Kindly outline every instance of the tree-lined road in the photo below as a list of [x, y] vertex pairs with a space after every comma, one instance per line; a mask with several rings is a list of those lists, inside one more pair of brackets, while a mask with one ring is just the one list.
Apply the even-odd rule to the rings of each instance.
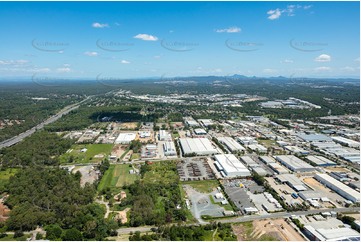
[[31, 135], [37, 131], [38, 130], [43, 128], [44, 126], [54, 122], [62, 117], [62, 116], [67, 114], [73, 110], [77, 109], [80, 105], [82, 103], [88, 100], [91, 97], [89, 97], [78, 103], [70, 105], [64, 108], [56, 114], [52, 116], [46, 120], [30, 129], [18, 135], [4, 141], [0, 142], [0, 149], [14, 145], [21, 141], [25, 138]]
[[[300, 216], [301, 215], [308, 215], [317, 214], [323, 212], [330, 212], [332, 211], [340, 213], [359, 213], [361, 208], [357, 207], [354, 207], [350, 208], [339, 208], [323, 209], [319, 209], [304, 211], [298, 211], [290, 213], [288, 212], [283, 212], [273, 213], [265, 215], [259, 215], [239, 216], [228, 219], [222, 219], [212, 220], [216, 222], [226, 223], [230, 223], [245, 222], [249, 221], [267, 219], [286, 218], [291, 216], [292, 215]], [[141, 227], [137, 227], [121, 228], [116, 231], [120, 234], [129, 234], [130, 232], [134, 232], [138, 231], [143, 232], [151, 231], [152, 227], [148, 226], [143, 226]], [[189, 226], [194, 225], [200, 225], [198, 224], [184, 224]], [[205, 222], [208, 223], [210, 222]], [[152, 226], [155, 227], [157, 226]]]

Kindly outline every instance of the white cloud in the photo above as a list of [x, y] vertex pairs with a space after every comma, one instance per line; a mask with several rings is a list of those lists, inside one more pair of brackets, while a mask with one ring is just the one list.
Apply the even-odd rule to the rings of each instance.
[[234, 26], [235, 27], [231, 27], [223, 29], [216, 29], [215, 32], [220, 33], [237, 33], [241, 32], [241, 28]]
[[284, 9], [279, 9], [279, 8], [272, 10], [270, 10], [267, 12], [268, 16], [269, 14], [268, 19], [273, 20], [280, 18], [283, 13], [287, 15], [285, 16], [291, 16], [289, 17], [295, 16], [295, 12], [299, 10], [307, 10], [311, 8], [313, 6], [311, 5], [302, 5], [296, 4], [298, 5], [289, 5]]
[[140, 39], [146, 41], [157, 41], [158, 39], [157, 37], [152, 35], [146, 34], [139, 34], [135, 36], [132, 38]]
[[267, 12], [268, 16], [269, 14], [268, 19], [273, 20], [277, 19], [281, 16], [281, 12], [280, 9], [276, 8], [278, 9], [272, 10], [270, 10]]
[[360, 62], [360, 57], [359, 57], [354, 60], [354, 61], [359, 62]]
[[279, 63], [293, 63], [294, 61], [290, 59], [286, 59], [284, 60], [283, 60]]
[[121, 64], [130, 64], [130, 62], [126, 60], [121, 60]]
[[71, 68], [67, 67], [63, 67], [61, 68], [57, 68], [56, 71], [62, 73], [67, 73], [71, 72]]
[[326, 54], [322, 54], [320, 55], [314, 59], [314, 61], [319, 62], [330, 62], [331, 60], [331, 56]]
[[275, 73], [278, 71], [275, 69], [265, 68], [267, 69], [263, 69], [262, 72], [265, 73], [270, 74]]
[[354, 72], [355, 70], [355, 68], [347, 66], [340, 69], [343, 71], [348, 72]]
[[105, 23], [100, 23], [96, 22], [92, 24], [92, 27], [95, 28], [105, 28], [109, 27], [109, 25]]
[[155, 55], [154, 58], [156, 59], [160, 59], [161, 57], [161, 55]]
[[27, 60], [0, 60], [0, 65], [23, 65], [29, 63], [29, 61]]
[[70, 67], [72, 65], [68, 64], [63, 64], [64, 67]]
[[94, 57], [94, 56], [98, 56], [98, 52], [92, 51], [91, 51], [84, 52], [84, 55]]
[[321, 71], [331, 71], [331, 69], [332, 68], [328, 67], [322, 66], [324, 67], [318, 67], [313, 69], [318, 72]]

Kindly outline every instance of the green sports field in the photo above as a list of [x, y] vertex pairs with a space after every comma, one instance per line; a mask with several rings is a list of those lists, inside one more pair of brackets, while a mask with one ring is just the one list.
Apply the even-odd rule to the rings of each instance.
[[130, 174], [129, 171], [133, 169], [133, 168], [126, 164], [118, 164], [116, 165], [111, 165], [107, 171], [106, 171], [99, 184], [98, 189], [100, 191], [106, 188], [116, 188], [121, 187], [126, 184], [132, 184], [136, 180], [140, 177], [139, 176], [135, 174]]

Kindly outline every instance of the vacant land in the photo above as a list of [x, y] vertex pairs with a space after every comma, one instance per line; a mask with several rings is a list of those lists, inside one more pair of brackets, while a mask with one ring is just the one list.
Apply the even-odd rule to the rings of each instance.
[[155, 183], [170, 184], [174, 182], [179, 180], [179, 178], [174, 169], [171, 169], [165, 164], [170, 163], [174, 164], [173, 163], [172, 161], [167, 162], [163, 162], [159, 161], [160, 162], [155, 162], [149, 166], [151, 167], [150, 171], [146, 172], [144, 176], [144, 182], [147, 183]]
[[130, 130], [128, 129], [132, 130], [136, 129], [138, 126], [138, 122], [123, 122], [125, 123], [121, 123], [117, 124], [117, 128], [123, 130]]
[[278, 219], [272, 220], [269, 219], [265, 220], [256, 220], [252, 222], [248, 222], [232, 225], [233, 230], [236, 235], [238, 240], [240, 241], [244, 240], [249, 241], [302, 241], [305, 239], [301, 235], [296, 232], [292, 226], [287, 223], [284, 219]]
[[128, 165], [124, 164], [121, 164], [117, 165], [110, 165], [109, 169], [106, 171], [99, 184], [98, 189], [100, 191], [109, 187], [110, 188], [118, 188], [123, 186], [124, 185], [129, 185], [139, 178], [138, 175], [134, 174], [130, 174], [129, 171], [133, 169], [133, 168]]
[[199, 192], [204, 193], [209, 193], [216, 189], [219, 185], [217, 180], [203, 180], [201, 181], [190, 181], [182, 182], [182, 184], [186, 184], [191, 186], [196, 190]]
[[110, 154], [112, 150], [113, 146], [113, 144], [86, 144], [84, 145], [74, 145], [64, 154], [59, 158], [61, 163], [97, 163], [101, 162], [104, 158], [107, 158]]

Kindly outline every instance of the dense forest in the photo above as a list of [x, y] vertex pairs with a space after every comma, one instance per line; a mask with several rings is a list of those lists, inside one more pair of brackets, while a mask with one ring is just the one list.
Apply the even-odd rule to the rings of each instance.
[[41, 225], [48, 231], [47, 238], [51, 240], [61, 239], [68, 240], [82, 240], [82, 238], [99, 240], [103, 239], [107, 236], [116, 228], [117, 224], [111, 221], [106, 221], [103, 219], [105, 211], [103, 207], [92, 202], [95, 195], [95, 187], [87, 185], [83, 188], [80, 187], [79, 178], [74, 175], [69, 174], [68, 171], [62, 169], [42, 168], [38, 167], [23, 169], [11, 178], [6, 188], [10, 195], [5, 203], [11, 208], [10, 218], [6, 221], [6, 225], [10, 230], [21, 231], [31, 230]]
[[64, 139], [58, 135], [54, 133], [50, 133], [45, 131], [39, 131], [26, 138], [21, 142], [14, 146], [6, 148], [0, 150], [0, 159], [2, 168], [11, 167], [18, 167], [40, 165], [58, 165], [58, 156], [66, 152], [70, 148], [74, 141], [69, 139]]

